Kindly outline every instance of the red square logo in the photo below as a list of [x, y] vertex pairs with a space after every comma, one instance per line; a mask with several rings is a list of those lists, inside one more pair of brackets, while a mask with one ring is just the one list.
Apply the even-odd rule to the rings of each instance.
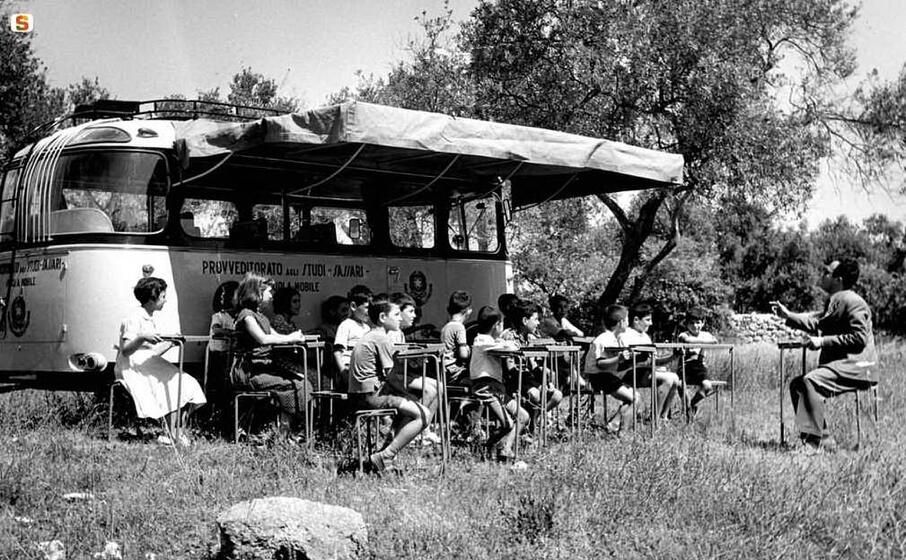
[[34, 22], [33, 15], [28, 13], [19, 13], [15, 14], [11, 14], [9, 19], [10, 25], [10, 29], [14, 32], [24, 33], [31, 32], [34, 26]]

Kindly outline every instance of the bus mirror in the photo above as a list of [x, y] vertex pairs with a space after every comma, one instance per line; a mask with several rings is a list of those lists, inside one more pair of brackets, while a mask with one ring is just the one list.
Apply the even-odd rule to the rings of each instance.
[[502, 209], [503, 213], [504, 225], [509, 224], [512, 219], [512, 213], [511, 200], [508, 198], [503, 198], [502, 203]]
[[358, 240], [361, 236], [361, 220], [358, 218], [350, 218], [348, 225], [349, 233], [349, 237], [354, 240]]

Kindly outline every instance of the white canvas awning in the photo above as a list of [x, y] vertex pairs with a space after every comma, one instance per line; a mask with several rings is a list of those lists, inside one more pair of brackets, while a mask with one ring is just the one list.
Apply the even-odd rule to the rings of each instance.
[[632, 146], [617, 142], [537, 128], [484, 121], [358, 102], [348, 102], [304, 112], [263, 118], [250, 122], [223, 122], [200, 119], [176, 124], [177, 144], [189, 161], [231, 154], [258, 159], [271, 157], [317, 170], [319, 180], [342, 180], [342, 176], [366, 176], [370, 173], [416, 184], [429, 181], [448, 186], [471, 183], [487, 184], [492, 179], [510, 179], [516, 204], [606, 192], [675, 186], [683, 181], [683, 156]]

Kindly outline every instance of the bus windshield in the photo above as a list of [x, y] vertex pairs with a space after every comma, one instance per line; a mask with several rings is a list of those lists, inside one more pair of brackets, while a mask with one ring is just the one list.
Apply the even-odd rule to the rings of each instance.
[[[162, 155], [151, 152], [119, 151], [84, 151], [60, 156], [54, 177], [52, 196], [54, 201], [52, 212], [53, 234], [95, 232], [151, 232], [161, 229], [166, 215], [164, 199], [167, 189], [167, 174], [166, 163]], [[35, 196], [29, 202], [29, 210], [35, 214], [39, 209], [40, 200]]]

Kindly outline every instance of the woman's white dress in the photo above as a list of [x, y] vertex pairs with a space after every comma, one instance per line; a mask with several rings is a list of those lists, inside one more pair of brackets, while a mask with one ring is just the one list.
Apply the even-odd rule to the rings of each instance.
[[115, 367], [116, 378], [123, 381], [133, 399], [138, 417], [145, 418], [160, 418], [169, 413], [177, 410], [188, 403], [199, 405], [207, 403], [202, 389], [194, 377], [185, 373], [181, 373], [176, 365], [153, 353], [151, 344], [146, 343], [129, 356], [122, 355], [122, 349], [127, 342], [133, 340], [139, 334], [158, 333], [154, 319], [142, 306], [122, 321], [120, 329], [119, 350]]

